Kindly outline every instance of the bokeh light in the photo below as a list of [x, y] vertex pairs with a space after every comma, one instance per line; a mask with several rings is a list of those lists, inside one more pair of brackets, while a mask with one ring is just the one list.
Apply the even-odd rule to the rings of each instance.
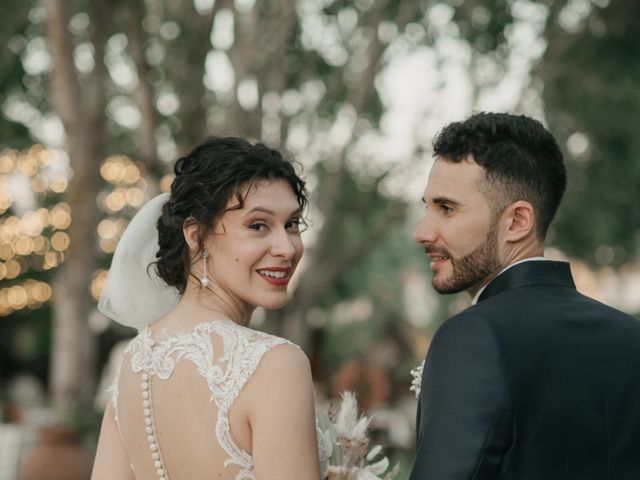
[[60, 258], [56, 252], [54, 251], [49, 251], [44, 255], [43, 269], [46, 270], [57, 267], [58, 266], [60, 262]]
[[[38, 308], [44, 303], [49, 301], [52, 296], [52, 289], [48, 283], [32, 279], [30, 279], [20, 284], [0, 289], [0, 316], [5, 316], [28, 307], [33, 309]], [[0, 275], [3, 269], [0, 266]]]
[[53, 192], [58, 193], [62, 193], [66, 191], [68, 187], [68, 182], [66, 178], [62, 177], [53, 180], [50, 185], [50, 188]]
[[117, 232], [117, 227], [116, 222], [108, 218], [101, 221], [98, 226], [97, 230], [100, 237], [106, 239], [110, 239], [116, 236]]
[[124, 168], [123, 181], [129, 184], [133, 184], [138, 181], [141, 175], [140, 171], [137, 166], [133, 165], [134, 164], [129, 164]]
[[71, 210], [68, 204], [62, 202], [53, 207], [50, 213], [51, 217], [50, 223], [53, 227], [59, 230], [63, 230], [68, 228], [71, 223]]
[[106, 196], [105, 205], [108, 211], [115, 213], [121, 210], [126, 204], [126, 198], [123, 189], [117, 189]]
[[144, 203], [145, 197], [144, 191], [140, 188], [133, 187], [126, 190], [125, 195], [125, 199], [128, 205], [137, 208], [141, 206]]
[[100, 168], [101, 176], [107, 181], [114, 184], [119, 185], [121, 184], [132, 185], [139, 181], [142, 176], [142, 172], [139, 166], [128, 157], [124, 155], [115, 155], [107, 158]]
[[100, 238], [99, 241], [99, 246], [101, 250], [105, 253], [112, 253], [114, 252], [117, 245], [118, 239], [114, 237], [115, 238], [104, 239], [106, 238]]
[[96, 301], [99, 299], [106, 282], [108, 271], [103, 269], [101, 269], [94, 272], [90, 288], [91, 295]]
[[12, 259], [15, 255], [15, 250], [13, 245], [8, 243], [2, 243], [4, 244], [0, 244], [0, 259], [6, 261]]
[[39, 255], [43, 255], [49, 250], [50, 244], [49, 240], [45, 236], [39, 235], [33, 239], [34, 245], [34, 252]]
[[171, 188], [171, 184], [176, 175], [171, 174], [167, 174], [162, 177], [160, 181], [160, 188], [162, 192], [170, 192]]
[[3, 188], [3, 189], [0, 193], [0, 213], [4, 213], [12, 204], [13, 203], [13, 199], [10, 193]]
[[34, 243], [30, 236], [18, 236], [14, 243], [14, 247], [15, 251], [18, 255], [22, 255], [24, 256], [29, 255], [33, 252], [34, 248]]
[[5, 174], [9, 173], [13, 170], [17, 156], [15, 151], [11, 150], [5, 150], [1, 156], [0, 154], [0, 173]]
[[70, 244], [70, 239], [68, 235], [64, 232], [58, 231], [52, 235], [50, 242], [53, 249], [62, 252], [68, 248]]
[[37, 236], [41, 234], [45, 226], [42, 216], [39, 212], [35, 211], [30, 211], [25, 214], [22, 218], [20, 222], [21, 231], [30, 236]]
[[10, 280], [15, 278], [22, 272], [22, 267], [20, 263], [15, 259], [11, 259], [5, 263], [6, 271], [6, 278]]

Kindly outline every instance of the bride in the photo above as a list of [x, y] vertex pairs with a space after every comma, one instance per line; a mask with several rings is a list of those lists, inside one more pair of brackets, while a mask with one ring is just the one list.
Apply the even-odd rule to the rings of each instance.
[[231, 480], [259, 479], [300, 480], [320, 478], [312, 383], [308, 359], [299, 348], [287, 341], [247, 327], [255, 307], [279, 308], [287, 301], [287, 287], [304, 251], [299, 232], [307, 200], [304, 183], [277, 151], [236, 138], [221, 138], [208, 141], [177, 161], [170, 195], [162, 194], [145, 205], [129, 225], [116, 250], [100, 309], [114, 320], [139, 329], [138, 334], [127, 346], [118, 375], [111, 389], [112, 400], [105, 411], [91, 479], [184, 480], [210, 479]]

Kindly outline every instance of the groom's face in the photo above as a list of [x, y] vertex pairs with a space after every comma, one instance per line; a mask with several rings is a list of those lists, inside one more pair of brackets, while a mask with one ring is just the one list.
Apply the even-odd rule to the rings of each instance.
[[479, 186], [483, 176], [483, 169], [471, 160], [453, 163], [439, 159], [433, 164], [423, 198], [426, 208], [424, 216], [414, 234], [414, 240], [424, 246], [433, 272], [433, 288], [440, 293], [455, 293], [467, 290], [472, 296], [494, 275], [500, 270], [497, 248], [498, 244], [497, 222], [485, 194], [480, 191]]

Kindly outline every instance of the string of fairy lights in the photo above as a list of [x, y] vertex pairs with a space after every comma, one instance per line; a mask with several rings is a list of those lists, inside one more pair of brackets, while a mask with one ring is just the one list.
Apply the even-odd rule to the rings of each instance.
[[[6, 316], [24, 309], [36, 310], [51, 300], [53, 293], [52, 286], [45, 281], [29, 278], [30, 273], [50, 271], [63, 263], [71, 241], [67, 232], [72, 222], [72, 208], [62, 200], [64, 192], [69, 188], [70, 169], [56, 168], [64, 157], [63, 152], [36, 144], [24, 152], [8, 149], [0, 153], [0, 316]], [[98, 248], [106, 255], [113, 252], [128, 223], [128, 219], [148, 198], [148, 183], [144, 176], [144, 168], [125, 155], [115, 155], [107, 158], [100, 167], [100, 174], [106, 182], [106, 188], [97, 195], [98, 206], [107, 214], [99, 223], [96, 231]], [[97, 301], [106, 280], [108, 270], [100, 269], [93, 274], [88, 293]], [[35, 197], [34, 208], [25, 208], [15, 196], [13, 185], [29, 190], [30, 196]], [[171, 175], [161, 178], [160, 187], [164, 192], [170, 188]]]

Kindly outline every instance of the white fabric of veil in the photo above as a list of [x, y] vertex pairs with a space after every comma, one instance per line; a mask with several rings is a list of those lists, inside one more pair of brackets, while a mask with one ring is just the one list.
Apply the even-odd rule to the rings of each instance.
[[108, 317], [121, 324], [141, 330], [170, 311], [179, 302], [180, 294], [176, 288], [167, 284], [158, 276], [155, 264], [151, 265], [156, 259], [156, 254], [159, 248], [158, 243], [157, 222], [161, 214], [163, 205], [169, 200], [169, 193], [162, 193], [152, 199], [139, 210], [128, 225], [115, 250], [105, 286], [98, 304], [98, 309]]

